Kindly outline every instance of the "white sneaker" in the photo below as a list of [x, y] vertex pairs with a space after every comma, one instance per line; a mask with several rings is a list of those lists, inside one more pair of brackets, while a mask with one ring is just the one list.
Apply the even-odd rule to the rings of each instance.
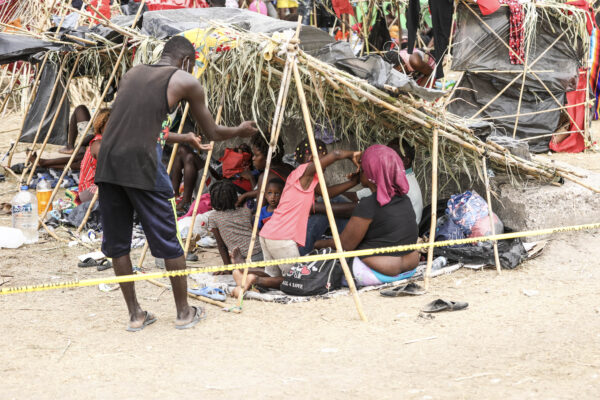
[[216, 241], [213, 237], [209, 236], [205, 236], [201, 238], [197, 243], [198, 246], [206, 248], [212, 248], [217, 246], [217, 242]]

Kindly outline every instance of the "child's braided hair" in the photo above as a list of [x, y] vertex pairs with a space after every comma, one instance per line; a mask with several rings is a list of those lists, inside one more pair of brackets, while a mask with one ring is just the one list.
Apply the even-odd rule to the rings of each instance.
[[[295, 152], [295, 159], [297, 163], [304, 164], [306, 155], [311, 154], [311, 150], [310, 145], [308, 138], [306, 138], [299, 143], [296, 147]], [[317, 147], [317, 151], [321, 157], [328, 154], [326, 144], [321, 140], [317, 139], [315, 140]]]
[[236, 208], [236, 204], [238, 197], [236, 187], [231, 181], [227, 180], [220, 180], [222, 181], [217, 181], [212, 184], [209, 189], [211, 201], [211, 205], [214, 210], [220, 211], [233, 210]]

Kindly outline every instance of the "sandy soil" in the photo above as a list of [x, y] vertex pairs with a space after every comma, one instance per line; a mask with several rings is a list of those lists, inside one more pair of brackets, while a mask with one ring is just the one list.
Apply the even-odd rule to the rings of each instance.
[[[5, 338], [0, 349], [2, 398], [262, 398], [304, 398], [451, 399], [598, 398], [600, 387], [600, 251], [598, 231], [554, 236], [541, 256], [499, 276], [492, 270], [478, 271], [460, 270], [453, 274], [433, 279], [430, 293], [420, 297], [387, 299], [372, 291], [361, 296], [369, 322], [360, 323], [351, 296], [288, 306], [247, 301], [242, 314], [228, 314], [213, 306], [207, 306], [208, 319], [190, 331], [174, 330], [174, 306], [169, 292], [145, 282], [137, 284], [141, 304], [158, 315], [159, 322], [136, 334], [125, 332], [127, 313], [119, 291], [104, 293], [96, 287], [4, 296], [0, 296], [0, 336]], [[9, 286], [113, 275], [111, 271], [99, 272], [76, 267], [76, 256], [88, 251], [81, 247], [69, 248], [53, 240], [42, 239], [40, 244], [15, 250], [0, 250], [0, 283]], [[468, 310], [425, 317], [418, 311], [427, 303], [437, 298], [470, 302]], [[0, 184], [0, 201], [9, 201], [15, 181]], [[16, 131], [0, 132], [0, 151], [4, 152]], [[201, 253], [201, 264], [212, 264], [219, 261], [216, 251]], [[598, 154], [583, 154], [588, 166], [598, 166]], [[10, 226], [10, 217], [0, 217], [0, 226]], [[17, 119], [7, 118], [4, 127], [11, 127]], [[580, 156], [559, 156], [577, 162]], [[145, 267], [153, 269], [151, 256]]]

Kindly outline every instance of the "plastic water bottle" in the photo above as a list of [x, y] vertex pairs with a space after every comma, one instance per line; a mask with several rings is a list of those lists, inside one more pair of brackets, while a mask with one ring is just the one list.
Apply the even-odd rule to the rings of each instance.
[[28, 190], [28, 186], [23, 185], [20, 192], [15, 195], [12, 200], [12, 222], [13, 228], [19, 229], [25, 237], [25, 243], [28, 244], [37, 242], [39, 238], [38, 229], [38, 222], [37, 203], [36, 199]]
[[448, 261], [446, 257], [442, 256], [438, 256], [440, 257], [435, 258], [432, 263], [431, 271], [435, 271], [443, 268], [447, 265]]
[[[51, 184], [43, 176], [39, 181], [36, 188], [37, 205], [38, 215], [41, 215], [44, 211], [49, 202], [52, 192]], [[53, 207], [51, 203], [47, 211], [52, 211]]]

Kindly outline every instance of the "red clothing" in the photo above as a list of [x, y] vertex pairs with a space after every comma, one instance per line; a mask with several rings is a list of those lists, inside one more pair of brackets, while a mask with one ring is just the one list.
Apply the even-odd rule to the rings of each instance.
[[80, 178], [79, 182], [78, 191], [81, 192], [87, 189], [94, 184], [94, 180], [95, 176], [97, 161], [91, 154], [91, 144], [102, 139], [102, 135], [97, 134], [89, 143], [83, 158], [81, 162], [80, 174]]
[[[90, 0], [89, 3], [92, 6], [97, 10], [98, 10], [101, 15], [110, 20], [111, 16], [110, 5], [110, 0]], [[89, 6], [87, 10], [92, 16], [96, 17], [97, 13]], [[94, 19], [94, 23], [99, 23], [100, 21]]]
[[334, 11], [338, 17], [339, 19], [344, 14], [355, 16], [354, 8], [352, 6], [348, 0], [332, 0], [332, 6]]
[[572, 132], [569, 137], [557, 144], [550, 140], [549, 147], [551, 150], [556, 152], [577, 153], [582, 152], [585, 148], [584, 132], [585, 118], [585, 105], [581, 104], [585, 102], [586, 80], [586, 70], [582, 68], [579, 72], [578, 84], [576, 90], [566, 93], [567, 105], [580, 104], [579, 106], [573, 107], [568, 107], [567, 112], [576, 123], [571, 122], [569, 129]]
[[301, 165], [289, 175], [286, 184], [282, 193], [280, 202], [272, 216], [265, 224], [260, 232], [260, 236], [266, 239], [277, 240], [294, 240], [299, 246], [305, 246], [307, 225], [311, 206], [314, 202], [314, 193], [318, 180], [316, 173], [308, 188], [304, 189], [301, 184], [300, 180], [309, 164], [307, 163]]

